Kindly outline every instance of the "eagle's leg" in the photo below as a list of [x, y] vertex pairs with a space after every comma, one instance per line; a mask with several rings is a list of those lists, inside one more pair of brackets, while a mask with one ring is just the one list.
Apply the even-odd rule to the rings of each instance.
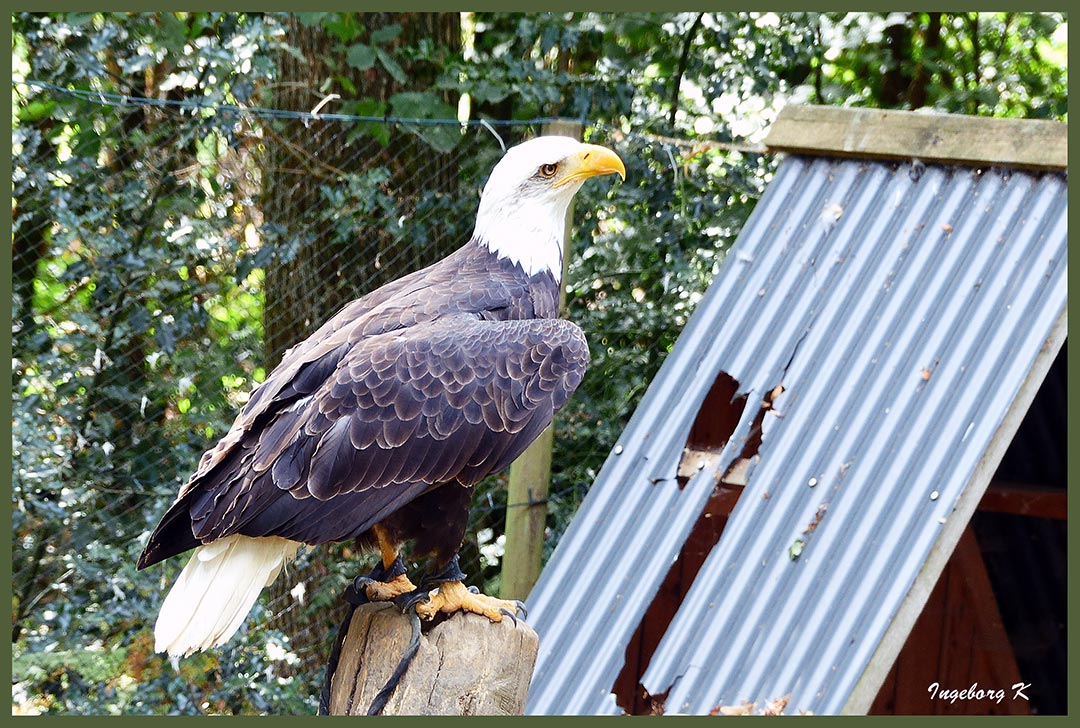
[[377, 568], [367, 576], [357, 577], [352, 584], [358, 592], [362, 587], [369, 601], [392, 601], [403, 594], [413, 592], [417, 589], [406, 574], [405, 568], [399, 554], [397, 544], [384, 527], [376, 524], [372, 529], [378, 542], [381, 556], [381, 569]]
[[465, 575], [459, 568], [458, 558], [456, 554], [441, 571], [424, 580], [424, 588], [438, 582], [438, 587], [426, 593], [427, 600], [416, 605], [417, 614], [423, 619], [430, 620], [440, 612], [448, 614], [459, 611], [467, 611], [487, 617], [491, 622], [500, 622], [505, 614], [516, 622], [516, 612], [520, 611], [523, 617], [527, 615], [524, 604], [516, 600], [504, 600], [482, 594], [472, 588], [466, 588], [463, 583]]

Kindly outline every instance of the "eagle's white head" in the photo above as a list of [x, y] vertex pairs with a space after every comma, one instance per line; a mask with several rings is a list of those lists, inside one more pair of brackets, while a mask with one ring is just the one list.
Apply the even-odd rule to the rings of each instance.
[[497, 255], [518, 264], [531, 276], [548, 269], [557, 281], [561, 280], [566, 211], [572, 198], [587, 178], [616, 173], [625, 180], [625, 165], [615, 153], [604, 147], [583, 143], [569, 137], [543, 136], [525, 142], [509, 149], [493, 170], [482, 193], [473, 237]]

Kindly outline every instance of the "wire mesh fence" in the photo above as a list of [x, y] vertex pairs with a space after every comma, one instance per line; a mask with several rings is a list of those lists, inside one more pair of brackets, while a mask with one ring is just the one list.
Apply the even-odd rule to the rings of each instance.
[[[239, 408], [281, 355], [350, 300], [442, 257], [468, 240], [484, 179], [506, 146], [542, 132], [546, 119], [482, 125], [289, 113], [89, 94], [39, 84], [21, 87], [23, 115], [13, 134], [13, 638], [18, 654], [58, 652], [70, 662], [85, 645], [70, 645], [64, 635], [91, 633], [101, 645], [123, 643], [126, 673], [140, 674], [153, 651], [150, 630], [158, 601], [181, 565], [179, 558], [138, 575], [133, 566], [150, 531], [202, 455], [226, 431]], [[593, 123], [582, 127], [588, 139], [616, 147], [634, 172], [651, 176], [649, 186], [587, 186], [579, 196], [570, 251], [568, 314], [585, 328], [593, 349], [592, 374], [557, 420], [547, 550], [549, 554], [645, 387], [677, 335], [749, 208], [724, 217], [709, 212], [732, 196], [751, 198], [760, 191], [761, 177], [738, 176], [730, 160], [704, 174], [718, 160], [664, 141]], [[315, 681], [337, 616], [336, 601], [348, 579], [369, 567], [346, 543], [305, 553], [264, 603], [269, 632], [288, 645], [289, 658], [264, 667], [267, 681], [299, 673]], [[462, 562], [472, 581], [492, 592], [497, 585], [506, 496], [504, 475], [479, 485]], [[641, 220], [662, 209], [676, 221], [641, 230], [615, 211], [633, 207]], [[689, 242], [686, 219], [703, 219]]]

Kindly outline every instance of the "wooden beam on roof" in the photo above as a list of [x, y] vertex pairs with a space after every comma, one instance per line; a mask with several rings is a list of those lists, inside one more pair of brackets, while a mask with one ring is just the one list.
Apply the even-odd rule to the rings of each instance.
[[1067, 169], [1067, 123], [1055, 121], [1010, 119], [879, 109], [799, 105], [790, 104], [782, 108], [764, 142], [769, 151], [818, 155], [919, 160], [929, 162], [1051, 170]]

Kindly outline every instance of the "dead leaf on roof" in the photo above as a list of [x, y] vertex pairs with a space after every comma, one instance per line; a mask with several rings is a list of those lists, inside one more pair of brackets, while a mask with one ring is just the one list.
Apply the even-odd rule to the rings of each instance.
[[803, 531], [804, 534], [809, 535], [818, 527], [828, 507], [828, 503], [822, 503], [816, 511], [812, 520]]
[[790, 699], [791, 695], [787, 695], [773, 700], [766, 701], [765, 708], [761, 711], [761, 715], [770, 716], [782, 715]]
[[751, 715], [756, 703], [751, 702], [738, 706], [718, 706], [710, 711], [709, 715], [723, 715], [728, 716]]

